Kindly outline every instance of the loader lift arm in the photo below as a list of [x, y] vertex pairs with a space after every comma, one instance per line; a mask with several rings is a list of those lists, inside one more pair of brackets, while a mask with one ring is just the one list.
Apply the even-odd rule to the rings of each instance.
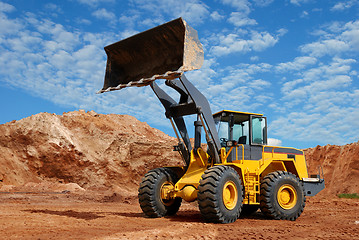
[[[179, 139], [179, 144], [177, 148], [188, 166], [190, 159], [192, 148], [183, 116], [188, 115], [197, 114], [197, 121], [195, 121], [195, 141], [194, 148], [196, 151], [201, 145], [201, 128], [203, 127], [208, 145], [208, 153], [211, 159], [215, 163], [220, 163], [219, 153], [221, 146], [210, 107], [208, 101], [200, 91], [186, 79], [184, 72], [198, 69], [202, 66], [204, 59], [203, 48], [198, 38], [197, 31], [190, 27], [182, 18], [179, 18], [143, 32], [105, 47], [105, 50], [108, 57], [107, 61], [104, 85], [99, 93], [122, 89], [127, 87], [134, 86], [140, 87], [150, 85], [166, 110], [166, 117], [170, 119], [176, 133]], [[180, 99], [178, 103], [174, 100], [163, 90], [155, 83], [155, 79], [166, 79], [166, 85], [177, 91], [180, 95]], [[177, 127], [183, 142], [180, 139], [175, 128]]]
[[156, 95], [166, 110], [166, 117], [170, 119], [172, 118], [183, 140], [186, 150], [179, 142], [179, 151], [188, 165], [190, 153], [192, 149], [187, 130], [183, 117], [187, 115], [197, 114], [197, 120], [195, 123], [195, 141], [194, 148], [196, 149], [201, 146], [201, 128], [203, 125], [208, 147], [208, 153], [214, 162], [215, 163], [220, 163], [219, 152], [221, 147], [220, 142], [208, 100], [186, 77], [183, 73], [178, 79], [165, 81], [166, 85], [177, 91], [180, 95], [180, 99], [178, 103], [172, 98], [153, 81], [150, 85]]

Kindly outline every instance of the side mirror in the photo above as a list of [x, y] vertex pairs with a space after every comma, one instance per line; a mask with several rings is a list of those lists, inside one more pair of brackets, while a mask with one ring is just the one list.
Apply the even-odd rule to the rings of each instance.
[[229, 140], [228, 142], [227, 140], [226, 146], [229, 147], [233, 147], [238, 145], [238, 142], [233, 140]]

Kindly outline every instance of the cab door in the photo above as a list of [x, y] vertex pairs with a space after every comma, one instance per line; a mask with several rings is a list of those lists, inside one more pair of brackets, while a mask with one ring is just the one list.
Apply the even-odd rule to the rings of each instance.
[[253, 160], [258, 160], [262, 159], [262, 157], [263, 145], [267, 145], [267, 126], [266, 117], [251, 115], [250, 118], [250, 159]]

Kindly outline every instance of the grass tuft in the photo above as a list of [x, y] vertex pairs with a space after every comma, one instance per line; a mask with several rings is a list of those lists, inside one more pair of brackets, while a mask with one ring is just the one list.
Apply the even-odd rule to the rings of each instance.
[[359, 195], [356, 193], [349, 194], [347, 193], [344, 193], [336, 195], [340, 198], [355, 199], [359, 199]]

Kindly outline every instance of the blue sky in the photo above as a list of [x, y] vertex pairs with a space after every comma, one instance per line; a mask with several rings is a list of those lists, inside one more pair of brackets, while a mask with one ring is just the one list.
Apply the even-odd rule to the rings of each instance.
[[268, 117], [269, 135], [272, 143], [302, 148], [328, 144], [345, 144], [358, 141], [359, 133], [359, 83], [358, 79], [359, 33], [359, 0], [332, 1], [310, 0], [216, 0], [210, 1], [188, 0], [134, 0], [126, 1], [104, 0], [64, 0], [60, 1], [6, 0], [0, 2], [0, 96], [1, 108], [0, 123], [16, 120], [41, 112], [61, 114], [66, 111], [82, 109], [105, 113], [129, 114], [173, 136], [173, 132], [161, 106], [149, 87], [139, 88], [135, 87], [102, 94], [95, 93], [102, 88], [105, 69], [106, 57], [103, 47], [127, 37], [179, 17], [183, 17], [189, 25], [197, 30], [205, 52], [205, 61], [202, 69], [186, 73], [188, 79], [192, 82], [206, 95], [214, 112], [224, 109], [262, 113]]

